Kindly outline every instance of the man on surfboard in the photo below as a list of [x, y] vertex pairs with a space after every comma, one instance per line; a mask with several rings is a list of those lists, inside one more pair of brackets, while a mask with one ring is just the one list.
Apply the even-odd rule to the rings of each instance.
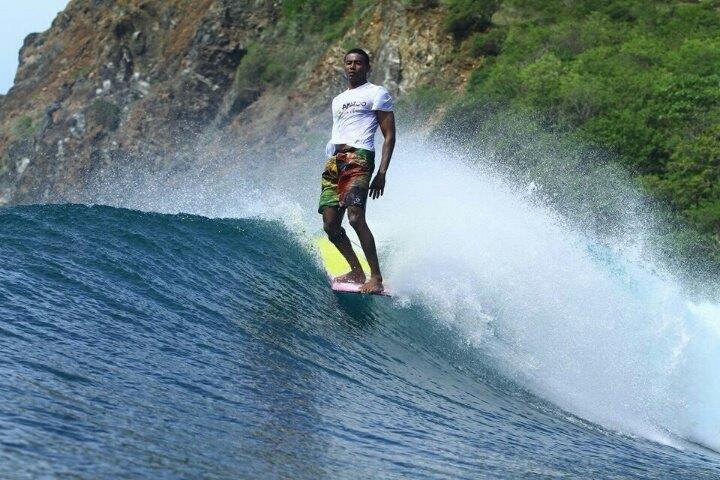
[[[380, 293], [384, 288], [374, 238], [366, 222], [365, 211], [367, 196], [376, 199], [384, 194], [386, 175], [395, 144], [395, 123], [392, 98], [384, 87], [372, 84], [367, 79], [370, 69], [369, 55], [361, 49], [351, 49], [344, 57], [344, 67], [348, 82], [348, 89], [334, 98], [332, 104], [333, 122], [332, 137], [326, 148], [326, 152], [330, 157], [326, 163], [321, 180], [321, 192], [318, 212], [323, 215], [324, 229], [330, 239], [350, 265], [351, 271], [335, 280], [362, 284], [359, 291], [363, 293]], [[357, 234], [370, 268], [370, 279], [367, 278], [341, 224], [346, 210], [349, 222]], [[384, 138], [380, 166], [374, 178], [370, 180], [374, 170], [374, 137], [378, 126]]]

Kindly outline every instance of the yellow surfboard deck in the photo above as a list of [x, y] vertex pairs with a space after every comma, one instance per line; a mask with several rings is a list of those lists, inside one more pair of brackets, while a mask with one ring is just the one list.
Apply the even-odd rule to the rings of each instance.
[[[342, 255], [332, 243], [325, 237], [317, 237], [316, 244], [324, 267], [329, 277], [333, 278], [348, 272], [349, 270], [349, 265]], [[364, 271], [369, 274], [370, 269], [363, 253], [354, 247], [354, 249]]]

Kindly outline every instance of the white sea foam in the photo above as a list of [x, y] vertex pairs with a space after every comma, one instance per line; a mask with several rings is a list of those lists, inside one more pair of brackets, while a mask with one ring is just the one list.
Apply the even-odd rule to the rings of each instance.
[[386, 256], [386, 276], [394, 281], [398, 292], [427, 306], [439, 319], [462, 330], [471, 342], [493, 354], [499, 368], [534, 392], [573, 413], [607, 427], [672, 444], [676, 435], [720, 451], [720, 305], [709, 304], [696, 305], [686, 299], [677, 283], [640, 257], [627, 239], [617, 238], [617, 244], [602, 244], [567, 223], [560, 216], [532, 197], [532, 190], [506, 182], [474, 165], [458, 163], [452, 156], [424, 148], [425, 155], [400, 154], [396, 160], [384, 204], [370, 210], [382, 246], [392, 247]]

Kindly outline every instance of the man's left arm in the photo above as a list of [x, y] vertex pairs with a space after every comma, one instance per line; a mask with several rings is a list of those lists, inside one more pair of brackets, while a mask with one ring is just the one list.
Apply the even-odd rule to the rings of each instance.
[[382, 159], [377, 174], [370, 184], [369, 193], [370, 197], [374, 199], [378, 198], [384, 194], [386, 173], [388, 169], [394, 148], [395, 144], [395, 137], [396, 131], [394, 113], [391, 111], [383, 111], [377, 110], [378, 121], [384, 140], [382, 150]]

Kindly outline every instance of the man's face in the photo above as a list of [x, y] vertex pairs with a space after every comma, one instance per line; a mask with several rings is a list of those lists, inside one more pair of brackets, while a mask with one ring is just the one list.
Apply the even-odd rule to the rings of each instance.
[[351, 53], [345, 56], [344, 63], [345, 71], [350, 81], [367, 78], [368, 67], [363, 56], [356, 53]]

